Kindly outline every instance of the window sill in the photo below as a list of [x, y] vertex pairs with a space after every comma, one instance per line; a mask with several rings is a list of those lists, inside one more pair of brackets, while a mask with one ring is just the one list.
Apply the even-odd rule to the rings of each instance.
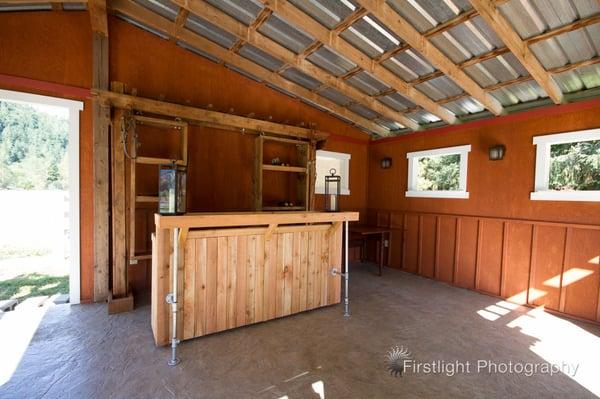
[[406, 191], [405, 196], [408, 197], [434, 198], [441, 198], [462, 199], [469, 199], [469, 193], [464, 191]]
[[537, 191], [530, 194], [530, 200], [555, 201], [579, 201], [596, 202], [600, 202], [600, 191]]

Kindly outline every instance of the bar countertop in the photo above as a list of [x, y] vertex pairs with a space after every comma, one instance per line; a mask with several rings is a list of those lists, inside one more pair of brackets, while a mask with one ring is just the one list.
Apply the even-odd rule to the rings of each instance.
[[182, 215], [155, 215], [155, 222], [157, 229], [169, 229], [177, 227], [182, 228], [226, 227], [239, 226], [251, 226], [277, 224], [318, 223], [340, 222], [347, 221], [357, 221], [359, 218], [359, 212], [326, 212], [304, 211], [284, 212], [255, 212], [189, 213]]

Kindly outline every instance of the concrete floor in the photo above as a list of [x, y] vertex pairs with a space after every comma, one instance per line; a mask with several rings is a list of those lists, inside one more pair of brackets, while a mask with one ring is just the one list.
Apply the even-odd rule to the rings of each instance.
[[[452, 397], [518, 398], [545, 397], [593, 397], [600, 394], [600, 384], [597, 377], [600, 366], [600, 326], [560, 318], [532, 309], [514, 306], [494, 298], [386, 268], [383, 278], [375, 276], [375, 266], [355, 264], [351, 269], [351, 318], [344, 319], [340, 305], [184, 342], [180, 347], [181, 364], [174, 369], [166, 365], [170, 349], [154, 347], [150, 326], [149, 306], [140, 306], [134, 312], [108, 317], [104, 305], [54, 306], [48, 309], [10, 380], [0, 387], [0, 398], [171, 398], [255, 398], [376, 398], [399, 397], [417, 398]], [[415, 362], [471, 362], [471, 372], [447, 376], [451, 372], [434, 374], [406, 372], [403, 377], [393, 377], [386, 369], [385, 357], [392, 346], [408, 347]], [[503, 363], [579, 362], [579, 368], [574, 379], [561, 373], [552, 376], [538, 373], [534, 375], [489, 373], [474, 367], [479, 359]]]

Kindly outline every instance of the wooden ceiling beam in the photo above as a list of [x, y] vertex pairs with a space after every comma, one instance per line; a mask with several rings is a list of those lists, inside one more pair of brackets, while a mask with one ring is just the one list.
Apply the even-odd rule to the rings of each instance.
[[[181, 40], [191, 46], [206, 52], [241, 70], [245, 71], [263, 81], [278, 87], [296, 96], [300, 97], [344, 118], [349, 121], [381, 136], [386, 136], [390, 134], [389, 130], [372, 121], [357, 114], [315, 93], [272, 72], [267, 69], [220, 46], [188, 30], [182, 30]], [[112, 10], [117, 11], [156, 30], [167, 33], [172, 29], [173, 22], [149, 10], [130, 0], [114, 0], [110, 2]]]
[[313, 139], [319, 141], [328, 139], [329, 134], [317, 130], [282, 124], [225, 113], [207, 110], [200, 108], [135, 96], [104, 90], [92, 89], [93, 94], [104, 104], [108, 104], [114, 107], [120, 108], [133, 109], [151, 114], [162, 115], [170, 117], [177, 117], [190, 122], [209, 124], [214, 127], [234, 129], [243, 129], [258, 132], [262, 132], [307, 139]]
[[338, 35], [342, 32], [348, 28], [353, 24], [364, 17], [364, 16], [368, 14], [367, 10], [361, 7], [359, 7], [346, 17], [342, 20], [331, 30], [333, 34]]
[[184, 29], [189, 13], [189, 11], [183, 8], [180, 8], [174, 23], [173, 29], [170, 33], [170, 41], [177, 41], [181, 35], [181, 31]]
[[548, 71], [546, 71], [529, 47], [520, 37], [496, 6], [488, 1], [482, 0], [470, 0], [470, 2], [484, 20], [490, 27], [500, 38], [531, 75], [548, 95], [554, 103], [559, 104], [563, 102], [564, 97], [562, 92]]
[[[412, 130], [419, 130], [418, 123], [371, 97], [345, 82], [343, 78], [337, 77], [313, 64], [309, 61], [305, 60], [308, 50], [317, 48], [322, 44], [316, 41], [302, 53], [298, 55], [257, 31], [252, 31], [245, 25], [204, 1], [198, 0], [172, 0], [178, 5], [187, 7], [189, 11], [208, 20], [218, 20], [221, 28], [231, 33], [239, 39], [245, 41], [284, 62], [286, 64], [276, 73], [280, 74], [287, 68], [294, 67], [318, 80], [328, 87], [332, 87], [353, 100], [394, 121]], [[317, 93], [326, 87], [320, 87], [319, 90], [312, 90]], [[359, 67], [358, 72], [362, 71]]]
[[380, 21], [404, 40], [408, 44], [416, 50], [432, 64], [450, 78], [466, 92], [476, 99], [486, 108], [496, 115], [502, 114], [503, 108], [499, 101], [488, 94], [471, 78], [407, 21], [383, 0], [359, 0], [359, 3], [377, 17]]
[[88, 10], [90, 15], [90, 19], [92, 31], [100, 34], [104, 36], [108, 36], [107, 4], [105, 0], [88, 0]]
[[574, 21], [570, 23], [547, 31], [529, 38], [523, 40], [528, 46], [541, 41], [547, 40], [558, 35], [580, 29], [584, 27], [598, 23], [600, 23], [600, 14], [596, 14], [591, 16]]
[[413, 88], [403, 80], [382, 66], [374, 63], [372, 59], [339, 36], [302, 11], [286, 0], [261, 0], [264, 5], [293, 25], [309, 33], [317, 40], [339, 53], [352, 62], [375, 76], [380, 80], [423, 108], [450, 124], [458, 122], [456, 116], [444, 107], [437, 104], [423, 93]]

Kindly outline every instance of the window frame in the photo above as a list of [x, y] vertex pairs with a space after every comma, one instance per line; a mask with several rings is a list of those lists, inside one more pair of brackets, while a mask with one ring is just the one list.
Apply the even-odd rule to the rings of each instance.
[[[408, 173], [407, 190], [404, 197], [432, 198], [469, 199], [469, 194], [467, 187], [468, 161], [468, 154], [471, 150], [471, 145], [462, 145], [458, 146], [440, 148], [407, 153], [406, 156], [408, 160]], [[423, 157], [442, 156], [445, 155], [460, 155], [460, 165], [459, 186], [459, 190], [417, 190], [419, 168], [418, 165], [418, 160]]]
[[585, 201], [600, 202], [600, 190], [572, 191], [567, 191], [549, 190], [551, 151], [551, 146], [555, 144], [575, 143], [585, 141], [600, 140], [600, 128], [577, 131], [539, 136], [533, 136], [533, 143], [536, 147], [534, 191], [530, 193], [530, 200], [555, 201]]
[[350, 185], [349, 165], [351, 157], [351, 154], [347, 153], [337, 152], [322, 150], [316, 150], [315, 167], [315, 194], [325, 194], [324, 181], [321, 186], [316, 180], [317, 172], [317, 167], [316, 163], [318, 160], [319, 156], [336, 159], [340, 161], [342, 166], [340, 171], [335, 171], [341, 176], [341, 180], [340, 195], [350, 195], [350, 190], [349, 183]]

